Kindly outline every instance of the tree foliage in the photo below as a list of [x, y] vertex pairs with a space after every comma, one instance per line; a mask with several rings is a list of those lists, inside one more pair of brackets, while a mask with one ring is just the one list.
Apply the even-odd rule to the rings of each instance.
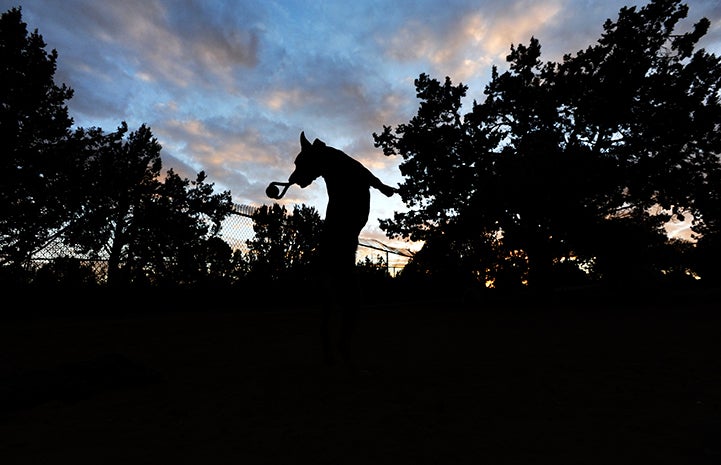
[[[108, 256], [108, 280], [110, 286], [147, 283], [157, 285], [190, 285], [204, 280], [207, 273], [207, 255], [212, 250], [211, 256], [220, 253], [216, 246], [208, 250], [208, 241], [219, 233], [222, 221], [232, 212], [231, 192], [214, 193], [214, 184], [206, 182], [206, 174], [201, 171], [194, 181], [182, 178], [171, 169], [162, 175], [161, 147], [149, 127], [143, 125], [136, 131], [129, 132], [124, 121], [115, 132], [107, 134], [96, 128], [85, 130], [80, 128], [73, 134], [72, 143], [78, 155], [78, 168], [74, 172], [82, 189], [75, 198], [72, 221], [67, 224], [63, 232], [64, 241], [82, 252]], [[229, 248], [223, 253], [229, 261], [231, 252]]]
[[448, 76], [443, 83], [423, 74], [414, 82], [420, 103], [417, 115], [409, 122], [373, 135], [386, 155], [402, 155], [401, 172], [406, 177], [399, 191], [409, 210], [382, 222], [382, 228], [391, 235], [426, 241], [428, 268], [442, 270], [442, 263], [466, 263], [465, 271], [481, 281], [493, 280], [509, 271], [502, 263], [513, 263], [517, 277], [534, 285], [548, 285], [558, 264], [571, 260], [589, 265], [597, 277], [606, 277], [639, 262], [657, 276], [662, 271], [664, 250], [676, 244], [667, 240], [663, 226], [670, 219], [694, 218], [694, 231], [705, 237], [718, 236], [721, 108], [718, 101], [721, 87], [721, 60], [703, 50], [693, 50], [710, 25], [702, 18], [689, 31], [679, 34], [674, 31], [689, 9], [677, 0], [653, 0], [647, 6], [622, 8], [616, 21], [607, 20], [599, 42], [557, 63], [541, 61], [541, 44], [532, 36], [528, 45], [511, 45], [508, 70], [502, 73], [494, 66], [483, 102], [474, 101], [470, 112], [461, 116], [461, 104], [468, 87], [452, 84]]
[[312, 272], [317, 253], [317, 248], [322, 226], [322, 219], [314, 207], [303, 205], [295, 205], [290, 215], [285, 207], [276, 203], [270, 206], [264, 205], [257, 210], [253, 216], [254, 237], [247, 241], [248, 250], [246, 259], [249, 265], [249, 274], [252, 278], [275, 281], [305, 281]]
[[65, 174], [68, 167], [67, 153], [63, 149], [63, 142], [67, 138], [72, 122], [65, 102], [73, 96], [73, 90], [64, 85], [55, 85], [54, 78], [58, 54], [56, 50], [46, 51], [46, 45], [38, 31], [28, 33], [27, 26], [22, 20], [21, 8], [13, 8], [0, 16], [0, 129], [0, 145], [2, 149], [0, 165], [3, 174], [0, 186], [0, 259], [3, 263], [16, 264], [28, 258], [33, 251], [48, 241], [53, 230], [61, 225], [65, 217], [65, 194], [69, 188]]
[[[213, 278], [226, 278], [230, 271], [232, 251], [218, 236], [222, 222], [232, 211], [230, 191], [216, 192], [204, 172], [198, 173], [194, 181], [182, 178], [171, 169], [162, 174], [161, 147], [146, 124], [131, 133], [124, 121], [114, 132], [106, 133], [100, 128], [77, 128], [73, 132], [65, 101], [72, 97], [72, 90], [53, 83], [58, 52], [45, 53], [45, 44], [37, 31], [28, 35], [19, 7], [2, 14], [0, 21], [0, 62], [3, 86], [0, 95], [0, 141], [3, 145], [2, 169], [7, 173], [0, 189], [0, 244], [3, 264], [20, 264], [50, 240], [60, 241], [86, 257], [108, 257], [108, 286], [144, 285], [195, 285]], [[68, 263], [58, 263], [59, 269], [69, 269]]]

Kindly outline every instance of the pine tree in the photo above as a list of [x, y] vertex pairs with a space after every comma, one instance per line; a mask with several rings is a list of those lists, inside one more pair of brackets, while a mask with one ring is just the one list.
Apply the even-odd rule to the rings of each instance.
[[27, 25], [22, 20], [21, 8], [13, 8], [0, 16], [0, 80], [3, 84], [0, 88], [0, 168], [3, 174], [0, 184], [0, 263], [18, 263], [30, 257], [33, 251], [44, 244], [64, 220], [64, 199], [62, 194], [67, 190], [67, 179], [64, 175], [68, 161], [63, 145], [73, 123], [65, 103], [73, 96], [73, 90], [64, 85], [55, 85], [54, 80], [58, 55], [56, 50], [47, 52], [42, 36], [36, 31], [28, 34]]

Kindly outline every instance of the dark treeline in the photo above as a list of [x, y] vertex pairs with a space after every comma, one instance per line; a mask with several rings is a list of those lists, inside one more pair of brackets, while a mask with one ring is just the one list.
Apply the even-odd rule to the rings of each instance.
[[[527, 45], [513, 45], [507, 59], [510, 68], [502, 74], [494, 67], [482, 101], [474, 101], [470, 113], [460, 113], [467, 86], [422, 75], [414, 82], [420, 103], [417, 115], [406, 123], [373, 135], [385, 154], [402, 156], [401, 171], [406, 180], [399, 190], [409, 210], [381, 223], [387, 234], [426, 241], [413, 263], [424, 273], [456, 281], [479, 280], [507, 288], [524, 286], [540, 288], [598, 282], [631, 287], [699, 279], [707, 284], [718, 285], [721, 230], [721, 107], [718, 102], [721, 85], [721, 61], [714, 55], [694, 48], [710, 27], [708, 19], [701, 19], [686, 33], [673, 30], [687, 16], [688, 7], [676, 0], [656, 0], [641, 8], [622, 8], [616, 21], [606, 20], [602, 37], [588, 49], [565, 55], [560, 63], [541, 61], [541, 44], [533, 37]], [[692, 220], [693, 241], [670, 240], [663, 226], [670, 220]]]
[[[500, 74], [495, 66], [482, 101], [474, 101], [469, 113], [460, 112], [468, 87], [421, 74], [415, 82], [420, 109], [408, 123], [373, 134], [376, 144], [388, 156], [402, 156], [400, 193], [408, 210], [380, 222], [389, 237], [401, 237], [426, 243], [400, 275], [392, 280], [378, 263], [367, 259], [358, 266], [365, 287], [407, 296], [408, 289], [450, 291], [544, 289], [595, 284], [631, 287], [695, 283], [718, 286], [721, 231], [721, 104], [721, 59], [695, 46], [709, 29], [709, 21], [701, 18], [687, 33], [674, 30], [688, 14], [687, 6], [674, 0], [656, 0], [641, 8], [622, 8], [616, 21], [608, 20], [598, 43], [556, 62], [541, 62], [541, 44], [533, 37], [527, 45], [511, 45], [508, 70]], [[260, 208], [254, 218], [255, 235], [245, 252], [232, 249], [219, 237], [221, 222], [233, 212], [230, 191], [217, 193], [202, 170], [192, 181], [161, 167], [160, 145], [146, 124], [133, 131], [122, 121], [115, 130], [74, 128], [66, 105], [74, 90], [53, 82], [58, 52], [48, 51], [38, 30], [29, 33], [19, 8], [10, 9], [0, 19], [2, 181], [0, 185], [0, 281], [6, 287], [235, 288], [254, 293], [291, 293], [314, 275], [316, 243], [323, 221], [314, 209], [301, 204], [291, 212], [277, 204]], [[78, 259], [62, 257], [40, 268], [28, 266], [34, 253], [56, 240], [85, 257], [107, 257], [107, 279], [102, 281]], [[663, 226], [669, 221], [692, 220], [693, 242], [669, 239]]]

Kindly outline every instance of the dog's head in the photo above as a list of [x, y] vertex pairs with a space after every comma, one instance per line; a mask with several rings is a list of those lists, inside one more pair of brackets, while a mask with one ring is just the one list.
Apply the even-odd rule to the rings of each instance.
[[298, 184], [302, 189], [309, 185], [322, 174], [323, 160], [322, 154], [323, 150], [321, 150], [327, 146], [317, 138], [312, 145], [306, 138], [303, 131], [300, 135], [301, 152], [296, 156], [295, 163], [295, 169], [288, 180], [291, 184]]

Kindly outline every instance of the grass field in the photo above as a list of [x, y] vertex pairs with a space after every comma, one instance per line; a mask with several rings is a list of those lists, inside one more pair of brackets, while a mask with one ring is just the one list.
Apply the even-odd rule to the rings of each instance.
[[355, 347], [357, 371], [325, 366], [321, 361], [318, 312], [312, 308], [297, 310], [137, 312], [128, 315], [15, 318], [4, 321], [0, 330], [0, 464], [231, 464], [524, 464], [545, 463], [604, 464], [721, 464], [721, 321], [714, 296], [700, 302], [637, 305], [609, 302], [590, 306], [576, 304], [551, 309], [528, 303], [479, 302], [463, 306], [447, 303], [365, 307], [360, 315]]

